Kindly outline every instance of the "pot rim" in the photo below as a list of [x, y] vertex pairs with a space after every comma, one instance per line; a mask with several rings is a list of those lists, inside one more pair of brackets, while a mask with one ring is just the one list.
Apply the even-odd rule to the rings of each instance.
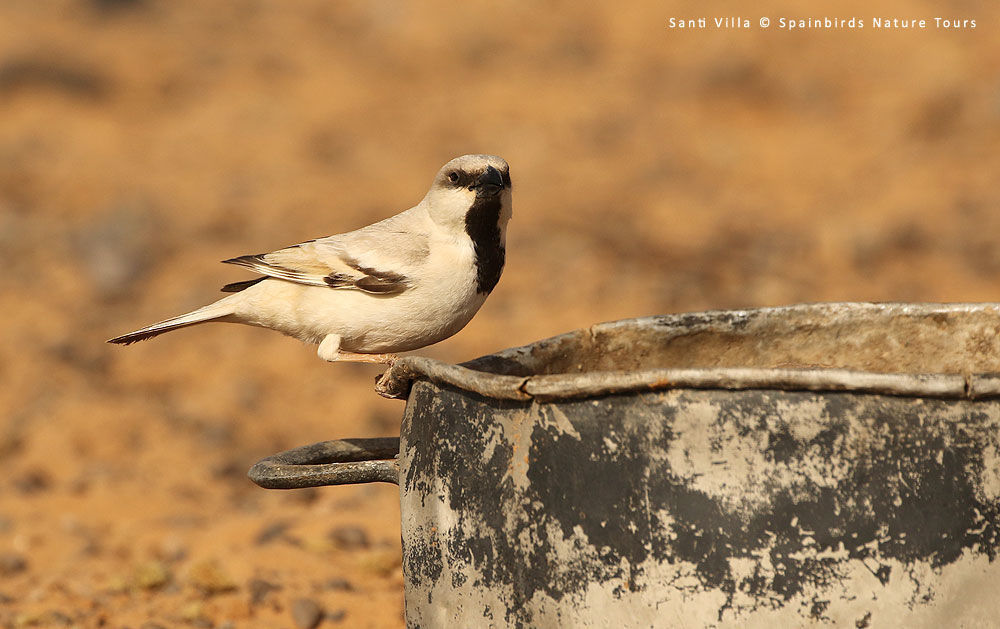
[[992, 313], [1000, 327], [1000, 303], [942, 303], [828, 302], [736, 310], [721, 310], [659, 315], [600, 323], [521, 346], [507, 349], [457, 365], [426, 357], [408, 356], [399, 359], [376, 382], [376, 392], [385, 397], [400, 399], [407, 398], [413, 381], [423, 380], [439, 386], [454, 387], [492, 399], [546, 401], [665, 389], [747, 389], [852, 392], [912, 397], [979, 399], [1000, 396], [1000, 373], [884, 373], [864, 370], [817, 367], [789, 368], [733, 367], [655, 368], [631, 370], [596, 370], [579, 373], [509, 375], [502, 373], [513, 365], [523, 367], [532, 364], [534, 353], [588, 337], [592, 339], [621, 331], [654, 328], [665, 334], [686, 335], [701, 332], [740, 331], [752, 323], [798, 316], [819, 318], [814, 325], [833, 325], [839, 322], [856, 321], [860, 315], [923, 317], [961, 313]]

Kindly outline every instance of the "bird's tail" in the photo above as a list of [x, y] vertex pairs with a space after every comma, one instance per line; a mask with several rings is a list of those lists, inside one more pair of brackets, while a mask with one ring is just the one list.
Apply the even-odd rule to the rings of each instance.
[[121, 344], [126, 345], [151, 338], [172, 330], [208, 321], [224, 319], [234, 312], [232, 306], [226, 303], [228, 299], [224, 299], [191, 312], [156, 323], [126, 334], [110, 339], [107, 343]]

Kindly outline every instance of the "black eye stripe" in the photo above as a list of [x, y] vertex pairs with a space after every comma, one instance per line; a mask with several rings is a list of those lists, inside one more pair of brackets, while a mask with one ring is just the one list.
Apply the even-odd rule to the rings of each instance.
[[[468, 187], [476, 184], [478, 179], [482, 172], [471, 172], [459, 169], [450, 171], [445, 175], [446, 185], [457, 187]], [[509, 170], [503, 168], [500, 172], [505, 187], [509, 188], [511, 185]]]
[[457, 188], [460, 187], [466, 187], [472, 183], [474, 178], [467, 172], [462, 170], [456, 170], [448, 173], [447, 180], [448, 184]]

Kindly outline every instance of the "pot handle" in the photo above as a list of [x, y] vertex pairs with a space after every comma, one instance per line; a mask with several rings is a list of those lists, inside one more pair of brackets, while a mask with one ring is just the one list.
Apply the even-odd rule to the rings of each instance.
[[259, 486], [269, 489], [286, 489], [375, 482], [386, 482], [398, 485], [399, 467], [397, 458], [399, 451], [399, 437], [386, 438], [350, 439], [327, 441], [302, 446], [266, 457], [252, 466], [248, 473], [249, 478]]

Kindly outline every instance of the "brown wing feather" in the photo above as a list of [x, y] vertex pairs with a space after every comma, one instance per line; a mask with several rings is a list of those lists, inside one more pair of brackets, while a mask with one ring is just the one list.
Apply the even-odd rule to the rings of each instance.
[[227, 284], [221, 288], [221, 292], [240, 292], [268, 278], [265, 277], [261, 277], [250, 280], [235, 282]]
[[[291, 252], [298, 247], [293, 247], [266, 254], [246, 255], [223, 261], [225, 263], [241, 266], [267, 276], [313, 286], [324, 286], [340, 289], [354, 289], [376, 294], [389, 294], [401, 292], [409, 286], [408, 278], [397, 273], [364, 267], [354, 260], [341, 258], [342, 263], [357, 273], [338, 271], [330, 272], [330, 266], [301, 251]], [[261, 280], [252, 280], [244, 282], [236, 282], [223, 287], [224, 292], [236, 292], [246, 288]]]

